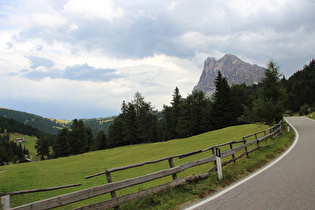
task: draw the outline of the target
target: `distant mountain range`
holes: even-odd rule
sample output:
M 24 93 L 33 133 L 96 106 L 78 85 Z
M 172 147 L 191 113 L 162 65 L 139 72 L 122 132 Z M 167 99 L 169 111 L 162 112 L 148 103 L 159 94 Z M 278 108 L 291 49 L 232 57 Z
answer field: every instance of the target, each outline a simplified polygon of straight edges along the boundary
M 218 74 L 219 69 L 223 76 L 227 78 L 229 85 L 236 84 L 240 84 L 244 83 L 247 85 L 258 84 L 264 76 L 265 68 L 250 64 L 243 61 L 234 55 L 226 54 L 221 59 L 217 60 L 212 57 L 207 58 L 204 63 L 204 68 L 199 81 L 197 85 L 193 89 L 193 91 L 202 90 L 206 96 L 211 96 L 215 91 L 215 86 L 214 82 Z
M 57 135 L 60 129 L 64 127 L 70 127 L 72 122 L 71 121 L 54 119 L 50 118 L 43 117 L 36 115 L 28 113 L 4 108 L 0 108 L 0 116 L 14 120 L 31 126 L 47 133 Z M 94 135 L 96 135 L 98 131 L 102 129 L 106 132 L 111 123 L 112 124 L 115 117 L 107 117 L 105 118 L 82 119 L 83 123 L 84 121 L 85 126 L 90 126 L 92 130 Z

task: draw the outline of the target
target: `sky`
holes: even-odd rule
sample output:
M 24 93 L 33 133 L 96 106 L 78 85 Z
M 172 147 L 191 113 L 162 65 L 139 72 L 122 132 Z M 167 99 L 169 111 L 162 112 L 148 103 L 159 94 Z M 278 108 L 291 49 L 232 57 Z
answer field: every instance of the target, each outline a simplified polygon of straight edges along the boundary
M 226 54 L 233 54 L 246 62 L 266 67 L 271 58 L 276 61 L 282 74 L 288 78 L 315 57 L 315 0 L 261 0 L 257 1 L 249 0 L 193 0 L 88 0 L 0 0 L 0 107 L 7 108 L 56 119 L 73 119 L 107 117 L 119 114 L 123 100 L 130 102 L 137 91 L 160 112 L 164 104 L 169 106 L 175 88 L 178 87 L 182 96 L 186 97 L 198 83 L 206 57 L 212 57 L 219 59 Z

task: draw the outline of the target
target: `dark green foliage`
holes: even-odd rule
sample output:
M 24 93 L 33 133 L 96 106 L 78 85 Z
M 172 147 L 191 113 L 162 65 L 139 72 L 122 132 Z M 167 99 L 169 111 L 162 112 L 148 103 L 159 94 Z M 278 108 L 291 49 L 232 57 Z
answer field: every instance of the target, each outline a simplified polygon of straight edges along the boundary
M 108 148 L 108 144 L 106 135 L 103 129 L 99 131 L 96 139 L 94 139 L 92 130 L 89 126 L 85 126 L 82 120 L 75 119 L 72 123 L 71 129 L 64 127 L 58 134 L 54 143 L 53 148 L 54 153 L 53 157 L 57 158 L 58 157 L 62 157 L 70 155 L 74 155 L 84 153 L 89 151 L 93 151 Z
M 253 123 L 256 121 L 253 119 L 252 112 L 253 101 L 256 97 L 257 87 L 257 85 L 247 86 L 244 83 L 240 85 L 232 85 L 231 90 L 232 97 L 233 103 L 233 107 L 234 113 L 237 118 L 238 123 Z
M 171 104 L 173 106 L 169 107 L 165 106 L 165 116 L 166 122 L 167 134 L 166 134 L 169 140 L 170 139 L 176 138 L 179 136 L 177 132 L 176 133 L 176 128 L 178 123 L 181 112 L 181 107 L 183 100 L 179 92 L 179 90 L 177 86 L 174 91 L 173 98 Z
M 6 164 L 12 160 L 12 155 L 13 157 L 11 146 L 9 140 L 9 134 L 5 134 L 7 135 L 0 135 L 0 166 L 4 164 Z
M 91 150 L 91 146 L 94 139 L 93 134 L 93 132 L 90 126 L 86 126 L 85 130 L 87 141 L 87 145 L 86 152 Z M 104 133 L 104 130 L 103 131 Z
M 82 120 L 84 123 L 84 125 L 91 128 L 93 135 L 94 139 L 95 138 L 97 134 L 100 130 L 104 130 L 105 134 L 108 130 L 109 126 L 113 123 L 116 116 L 112 116 L 112 117 L 99 118 L 87 119 L 82 119 Z
M 100 130 L 98 133 L 96 138 L 91 147 L 92 150 L 100 150 L 108 148 L 108 143 L 106 135 L 104 131 L 105 130 Z
M 37 138 L 45 136 L 46 137 L 49 139 L 50 145 L 54 141 L 55 137 L 54 135 L 47 133 L 46 133 L 31 126 L 26 124 L 15 121 L 15 120 L 0 116 L 0 133 L 4 133 L 4 129 L 9 133 L 19 133 L 31 136 L 36 136 Z
M 222 76 L 221 72 L 219 71 L 217 77 L 215 81 L 216 90 L 214 94 L 213 113 L 212 115 L 214 127 L 216 129 L 222 128 L 227 126 L 236 124 L 237 122 L 238 113 L 234 111 L 234 107 L 236 103 L 234 103 L 230 87 L 229 86 L 226 78 Z
M 44 160 L 46 155 L 48 157 L 49 157 L 50 151 L 50 146 L 48 138 L 44 137 L 40 137 L 37 141 L 35 145 L 35 147 L 39 156 L 41 156 L 41 159 Z
M 315 60 L 313 59 L 312 59 L 309 64 L 304 66 L 303 70 L 298 71 L 291 76 L 288 80 L 282 79 L 282 83 L 286 89 L 286 90 L 288 97 L 285 104 L 286 109 L 287 109 L 293 112 L 299 112 L 301 107 L 305 104 L 309 105 L 311 109 L 315 107 Z
M 284 112 L 285 91 L 282 86 L 280 82 L 280 75 L 279 68 L 274 61 L 270 61 L 267 68 L 265 72 L 265 76 L 262 80 L 262 85 L 258 92 L 258 98 L 254 100 L 253 105 L 253 114 L 256 121 L 265 123 L 269 125 L 274 124 L 272 123 L 278 122 L 282 119 Z
M 114 123 L 111 125 L 110 126 L 108 130 L 109 144 L 110 148 L 111 147 L 123 146 L 124 144 L 124 140 L 123 142 L 124 136 L 124 131 L 123 133 L 124 125 L 123 119 L 122 115 L 119 115 L 116 119 L 115 117 Z
M 207 116 L 206 115 L 207 111 L 210 107 L 206 106 L 209 105 L 209 104 L 202 91 L 195 91 L 190 95 L 181 103 L 179 107 L 180 109 L 180 113 L 177 124 L 176 131 L 179 137 L 185 137 L 193 135 L 199 134 L 205 131 L 205 124 Z
M 42 131 L 42 132 L 52 134 L 51 136 L 54 136 L 58 134 L 60 129 L 59 128 L 67 127 L 70 128 L 71 124 L 64 122 L 65 123 L 55 120 L 57 119 L 51 119 L 32 114 L 27 113 L 8 109 L 0 108 L 0 116 L 2 116 L 9 119 L 12 119 L 23 124 L 28 125 L 32 127 Z M 94 138 L 99 130 L 103 130 L 106 132 L 111 124 L 112 124 L 115 117 L 107 117 L 105 118 L 82 119 L 85 125 L 91 127 L 94 136 Z M 52 146 L 53 141 L 50 137 L 50 142 Z M 26 133 L 22 133 L 27 135 L 29 135 Z M 0 128 L 1 130 L 1 125 Z
M 62 157 L 67 156 L 69 155 L 68 148 L 67 140 L 68 138 L 68 129 L 69 128 L 65 127 L 61 130 L 60 130 L 53 145 L 54 157 Z
M 124 145 L 133 144 L 137 143 L 138 142 L 137 137 L 137 123 L 136 125 L 137 119 L 137 115 L 136 110 L 134 104 L 130 103 L 127 104 L 129 105 L 125 107 L 125 111 L 124 109 L 122 114 L 123 122 L 123 129 L 124 127 L 122 141 Z
M 0 108 L 0 116 L 2 116 L 6 118 L 12 119 L 16 121 L 33 127 L 46 133 L 52 134 L 55 135 L 57 134 L 59 130 L 57 127 L 61 127 L 63 125 L 55 121 L 57 120 L 53 120 L 24 112 L 22 112 L 6 109 Z M 24 133 L 22 134 L 26 134 L 28 133 Z
M 68 149 L 69 154 L 72 155 L 78 154 L 86 152 L 88 147 L 87 138 L 85 127 L 83 122 L 84 121 L 75 119 L 76 120 L 73 120 L 71 127 L 71 131 L 69 132 L 67 141 Z
M 119 146 L 133 144 L 154 142 L 159 140 L 159 127 L 157 115 L 150 102 L 146 102 L 139 92 L 137 92 L 134 97 L 133 101 L 128 103 L 128 106 L 123 100 L 122 107 L 122 113 L 115 119 L 114 123 L 110 126 L 108 131 L 109 141 L 110 147 L 114 147 Z

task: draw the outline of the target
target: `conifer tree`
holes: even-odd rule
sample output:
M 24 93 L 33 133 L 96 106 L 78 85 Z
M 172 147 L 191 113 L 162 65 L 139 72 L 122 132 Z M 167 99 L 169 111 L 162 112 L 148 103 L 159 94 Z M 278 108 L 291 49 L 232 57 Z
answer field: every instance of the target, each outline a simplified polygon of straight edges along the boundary
M 125 108 L 125 114 L 121 115 L 123 116 L 123 139 L 122 139 L 124 143 L 123 144 L 125 145 L 134 144 L 138 142 L 137 135 L 137 126 L 136 121 L 137 123 L 137 117 L 136 110 L 134 104 L 130 103 L 128 103 L 128 107 Z
M 53 145 L 54 157 L 64 157 L 69 155 L 68 148 L 68 142 L 67 144 L 68 138 L 68 129 L 69 128 L 65 127 L 61 130 L 60 130 L 56 137 L 55 141 Z
M 87 141 L 87 145 L 86 152 L 91 150 L 91 146 L 94 139 L 93 132 L 90 126 L 87 126 L 85 129 Z
M 50 146 L 49 141 L 47 137 L 40 137 L 36 142 L 35 147 L 37 151 L 37 154 L 42 157 L 41 158 L 43 161 L 45 158 L 46 155 L 48 157 L 50 153 Z
M 216 79 L 215 80 L 215 86 L 216 88 L 213 99 L 214 99 L 213 108 L 213 113 L 212 118 L 215 130 L 216 129 L 226 127 L 226 126 L 235 124 L 237 120 L 234 115 L 233 104 L 231 92 L 231 90 L 225 77 L 223 77 L 220 71 L 218 71 L 218 75 Z
M 176 133 L 176 128 L 179 120 L 180 114 L 180 107 L 183 100 L 179 92 L 179 90 L 177 86 L 174 91 L 172 100 L 171 105 L 173 106 L 168 106 L 164 105 L 164 111 L 163 109 L 164 114 L 165 124 L 165 130 L 166 134 L 165 135 L 167 139 L 179 138 L 177 137 L 179 137 L 177 131 Z
M 265 123 L 269 125 L 279 122 L 283 118 L 284 109 L 285 93 L 280 81 L 281 74 L 280 73 L 279 68 L 275 62 L 272 60 L 268 63 L 268 67 L 265 71 L 265 76 L 262 80 L 262 87 L 258 91 L 258 97 L 253 103 L 253 112 L 254 116 L 257 121 Z
M 71 127 L 71 131 L 69 132 L 67 144 L 68 144 L 68 150 L 70 155 L 73 155 L 83 153 L 87 151 L 88 146 L 87 142 L 87 138 L 83 121 L 75 119 L 76 120 L 73 120 Z
M 95 140 L 95 144 L 93 146 L 93 150 L 100 150 L 108 148 L 108 144 L 106 135 L 104 131 L 105 130 L 100 130 L 97 134 L 97 136 Z
M 0 135 L 0 166 L 4 164 L 6 164 L 12 160 L 13 155 L 11 147 L 9 142 L 9 138 L 10 138 L 9 134 L 5 134 L 7 135 Z

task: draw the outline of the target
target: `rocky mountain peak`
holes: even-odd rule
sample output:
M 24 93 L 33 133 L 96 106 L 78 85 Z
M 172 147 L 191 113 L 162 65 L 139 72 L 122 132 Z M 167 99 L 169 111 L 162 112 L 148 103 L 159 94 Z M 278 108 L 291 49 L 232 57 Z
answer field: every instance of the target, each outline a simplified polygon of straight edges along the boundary
M 261 67 L 247 63 L 243 61 L 234 55 L 230 54 L 227 54 L 218 60 L 216 58 L 210 57 L 207 58 L 204 63 L 204 68 L 199 80 L 198 84 L 194 87 L 193 91 L 200 90 L 204 92 L 207 97 L 213 94 L 215 90 L 215 86 L 214 82 L 217 76 L 219 69 L 223 76 L 227 78 L 229 85 L 236 84 L 240 84 L 244 83 L 247 85 L 256 84 L 261 81 L 264 76 L 265 68 Z

